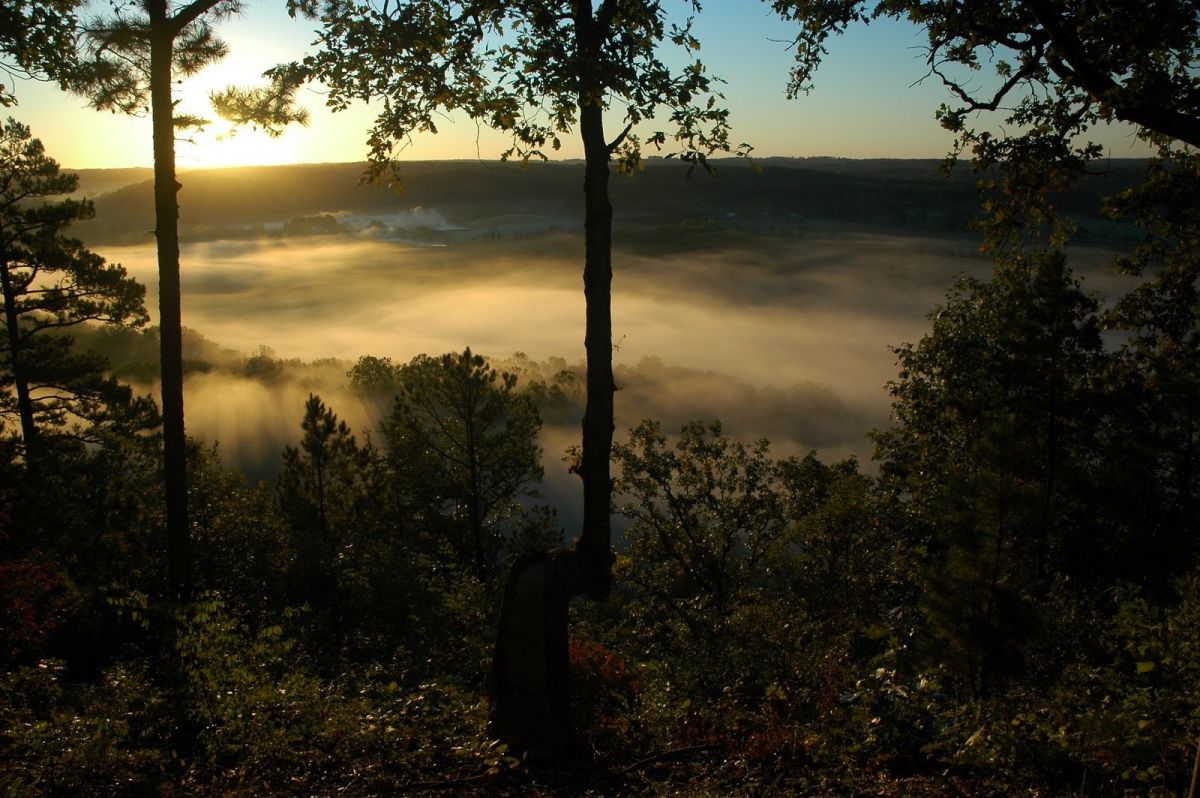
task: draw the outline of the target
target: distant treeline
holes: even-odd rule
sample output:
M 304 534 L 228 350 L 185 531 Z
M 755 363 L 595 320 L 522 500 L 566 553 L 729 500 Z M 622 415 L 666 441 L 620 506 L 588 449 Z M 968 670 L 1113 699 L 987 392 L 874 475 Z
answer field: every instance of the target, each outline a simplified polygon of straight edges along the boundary
M 798 227 L 805 219 L 954 232 L 964 231 L 979 209 L 978 176 L 961 167 L 943 175 L 936 160 L 770 159 L 761 161 L 717 160 L 715 177 L 670 160 L 650 159 L 638 174 L 612 183 L 619 226 L 687 223 L 777 231 Z M 361 183 L 363 163 L 198 170 L 181 175 L 182 229 L 186 239 L 200 240 L 269 232 L 261 226 L 336 211 L 384 214 L 420 207 L 435 208 L 452 222 L 465 224 L 501 213 L 519 213 L 579 219 L 583 204 L 581 163 L 487 164 L 476 161 L 414 162 L 403 166 L 404 190 Z M 1136 183 L 1143 174 L 1143 161 L 1111 161 L 1105 173 L 1086 178 L 1060 195 L 1058 209 L 1077 223 L 1081 237 L 1114 242 L 1131 241 L 1132 230 L 1103 216 L 1101 199 Z M 96 219 L 76 226 L 79 235 L 90 242 L 127 243 L 143 240 L 152 226 L 152 183 L 146 179 L 96 197 Z M 84 185 L 111 186 L 106 170 L 82 173 Z

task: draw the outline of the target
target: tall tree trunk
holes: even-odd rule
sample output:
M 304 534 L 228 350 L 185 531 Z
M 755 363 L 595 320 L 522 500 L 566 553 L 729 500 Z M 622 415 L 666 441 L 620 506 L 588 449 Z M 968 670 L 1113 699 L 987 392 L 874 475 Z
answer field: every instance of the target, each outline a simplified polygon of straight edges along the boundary
M 146 4 L 150 18 L 151 53 L 150 78 L 153 133 L 155 216 L 160 292 L 160 340 L 162 411 L 164 422 L 164 464 L 167 526 L 168 570 L 170 586 L 176 600 L 183 602 L 190 598 L 192 587 L 191 553 L 187 503 L 186 446 L 183 399 L 182 332 L 177 193 L 180 187 L 176 177 L 174 138 L 175 134 L 171 78 L 175 30 L 165 0 L 152 0 Z
M 610 518 L 612 487 L 610 464 L 614 424 L 614 400 L 615 386 L 612 369 L 611 285 L 612 281 L 611 245 L 613 213 L 609 193 L 609 147 L 604 134 L 602 110 L 597 101 L 580 103 L 580 126 L 585 152 L 585 266 L 583 275 L 586 315 L 585 345 L 587 370 L 586 408 L 582 424 L 582 455 L 579 470 L 583 483 L 584 502 L 582 531 L 576 549 L 579 557 L 583 591 L 595 598 L 604 598 L 610 590 L 612 561 Z
M 603 84 L 596 72 L 599 50 L 607 33 L 592 15 L 591 2 L 577 2 L 575 18 L 577 43 L 580 64 L 579 123 L 585 151 L 585 263 L 583 276 L 586 320 L 587 399 L 582 427 L 583 443 L 578 472 L 582 478 L 584 499 L 582 532 L 574 549 L 520 557 L 510 572 L 503 602 L 490 682 L 493 729 L 516 752 L 545 757 L 574 752 L 575 742 L 572 713 L 568 649 L 568 608 L 571 597 L 582 592 L 593 598 L 606 598 L 611 588 L 613 560 L 610 521 L 612 486 L 610 463 L 614 423 L 614 381 L 612 372 L 611 249 L 613 212 L 608 190 L 611 148 L 605 138 L 602 111 Z
M 14 385 L 17 394 L 18 408 L 24 445 L 26 466 L 32 471 L 36 465 L 37 455 L 37 431 L 34 421 L 33 409 L 28 376 L 19 326 L 19 318 L 16 307 L 16 293 L 13 285 L 7 253 L 0 253 L 0 287 L 2 287 L 5 311 L 5 319 Z

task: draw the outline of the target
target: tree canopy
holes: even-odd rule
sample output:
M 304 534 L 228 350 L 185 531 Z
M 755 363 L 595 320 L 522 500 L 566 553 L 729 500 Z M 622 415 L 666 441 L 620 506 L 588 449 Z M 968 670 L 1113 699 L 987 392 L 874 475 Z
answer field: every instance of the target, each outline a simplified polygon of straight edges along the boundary
M 586 514 L 578 547 L 551 550 L 550 519 L 524 501 L 541 477 L 537 405 L 571 405 L 574 373 L 513 356 L 526 375 L 561 375 L 548 389 L 499 372 L 473 350 L 407 362 L 364 357 L 349 374 L 352 392 L 393 399 L 378 450 L 311 393 L 273 491 L 222 465 L 215 449 L 194 441 L 173 452 L 187 457 L 197 568 L 192 602 L 163 602 L 162 470 L 156 437 L 117 425 L 39 471 L 0 412 L 0 781 L 11 794 L 390 794 L 457 790 L 482 794 L 1097 795 L 1195 795 L 1200 789 L 1200 322 L 1200 161 L 1186 135 L 1152 120 L 1194 116 L 1190 44 L 1198 22 L 1190 8 L 1165 3 L 1138 15 L 1112 3 L 777 0 L 776 8 L 804 20 L 800 70 L 812 65 L 833 32 L 878 13 L 908 15 L 931 32 L 931 69 L 954 82 L 963 105 L 942 112 L 980 166 L 999 168 L 1006 191 L 985 207 L 992 274 L 959 278 L 917 342 L 898 345 L 890 427 L 873 433 L 878 471 L 806 455 L 774 458 L 766 441 L 737 441 L 717 422 L 689 422 L 674 436 L 646 420 L 613 448 L 611 163 L 635 167 L 640 148 L 674 141 L 640 127 L 665 112 L 684 158 L 703 164 L 726 122 L 703 69 L 659 74 L 656 45 L 672 40 L 694 55 L 686 22 L 672 30 L 663 4 L 620 0 L 555 4 L 415 1 L 379 5 L 297 4 L 295 10 L 323 14 L 330 51 L 276 72 L 281 80 L 327 76 L 336 100 L 379 94 L 378 175 L 404 139 L 457 109 L 514 135 L 510 158 L 538 157 L 574 128 L 584 139 L 587 401 L 581 458 Z M 59 234 L 87 205 L 46 200 L 74 186 L 14 122 L 0 143 L 0 260 L 7 339 L 0 347 L 0 401 L 20 403 L 21 371 L 70 354 L 62 328 L 89 320 L 141 321 L 140 294 L 127 277 Z M 1072 268 L 1073 249 L 1051 197 L 1098 152 L 1077 136 L 1109 118 L 1133 120 L 1161 149 L 1140 183 L 1108 203 L 1142 238 L 1115 263 L 1141 282 L 1107 305 Z M 149 36 L 163 266 L 178 278 L 172 158 L 171 46 L 211 4 L 172 6 L 154 0 L 126 33 Z M 998 72 L 1000 94 L 970 95 L 953 68 L 984 67 L 988 47 L 1019 54 Z M 284 386 L 285 368 L 265 350 L 213 376 Z M 290 114 L 285 95 L 226 94 L 235 112 Z M 992 103 L 1014 115 L 1011 137 L 967 128 Z M 617 552 L 608 540 L 614 490 L 628 524 Z M 105 379 L 101 362 L 76 360 L 92 380 Z M 626 113 L 616 136 L 605 130 L 606 114 Z M 54 341 L 28 364 L 29 340 Z M 1139 109 L 1138 81 L 1158 107 Z M 765 251 L 809 245 L 791 236 Z M 769 413 L 804 412 L 780 401 Z M 571 602 L 582 591 L 608 601 Z
M 337 111 L 357 99 L 382 101 L 368 140 L 374 175 L 396 176 L 391 156 L 417 133 L 436 133 L 442 113 L 458 111 L 512 137 L 512 146 L 502 156 L 526 159 L 546 156 L 561 146 L 562 137 L 577 127 L 583 105 L 618 111 L 623 129 L 603 144 L 625 167 L 635 166 L 644 143 L 689 161 L 704 162 L 711 153 L 730 150 L 728 114 L 720 102 L 719 82 L 696 57 L 700 44 L 691 31 L 690 19 L 671 21 L 662 2 L 603 2 L 594 10 L 591 3 L 460 2 L 452 3 L 418 0 L 379 7 L 346 1 L 290 0 L 290 11 L 322 20 L 317 53 L 274 70 L 276 93 L 232 90 L 217 98 L 233 119 L 271 123 L 280 97 L 303 81 L 318 80 L 329 86 L 328 104 Z M 666 42 L 679 47 L 690 63 L 672 71 L 658 49 Z M 640 135 L 635 128 L 663 114 L 668 124 Z M 688 3 L 689 11 L 700 12 L 699 3 Z
M 1195 146 L 1200 145 L 1200 79 L 1193 68 L 1200 43 L 1200 32 L 1193 3 L 1175 1 L 1136 6 L 1114 0 L 1099 2 L 1051 2 L 1047 0 L 1018 0 L 947 3 L 936 0 L 772 0 L 777 12 L 800 23 L 792 92 L 805 90 L 831 35 L 842 33 L 850 24 L 884 16 L 905 18 L 926 29 L 928 74 L 942 81 L 960 101 L 959 107 L 945 106 L 940 113 L 947 127 L 961 132 L 970 112 L 1008 110 L 1008 120 L 1026 131 L 1013 137 L 1044 141 L 1052 135 L 1062 139 L 1066 155 L 1072 138 L 1098 122 L 1126 121 L 1135 125 L 1146 135 L 1170 138 Z M 997 80 L 971 81 L 972 75 L 990 65 Z
M 55 79 L 65 83 L 76 55 L 77 15 L 81 0 L 11 0 L 0 5 L 0 69 L 10 80 L 17 78 Z M 0 106 L 16 105 L 14 86 L 8 83 L 0 83 Z
M 118 401 L 118 388 L 103 376 L 104 359 L 72 351 L 72 339 L 65 332 L 88 321 L 138 327 L 149 321 L 144 305 L 145 288 L 127 275 L 123 266 L 109 263 L 63 232 L 72 222 L 92 216 L 90 203 L 57 198 L 75 191 L 79 178 L 63 172 L 27 127 L 11 119 L 0 128 L 0 282 L 2 289 L 4 338 L 0 342 L 0 379 L 13 390 L 0 396 L 0 413 L 18 416 L 27 458 L 43 433 L 66 434 L 76 427 L 74 434 L 88 436 L 88 422 L 99 422 L 106 415 L 108 401 Z
M 391 415 L 383 425 L 388 455 L 403 500 L 413 505 L 423 525 L 447 537 L 463 564 L 483 580 L 491 574 L 505 536 L 514 532 L 513 521 L 521 514 L 516 499 L 530 496 L 543 474 L 536 438 L 542 420 L 530 398 L 516 391 L 516 376 L 498 372 L 468 348 L 461 353 L 433 358 L 421 355 L 397 370 L 401 385 Z

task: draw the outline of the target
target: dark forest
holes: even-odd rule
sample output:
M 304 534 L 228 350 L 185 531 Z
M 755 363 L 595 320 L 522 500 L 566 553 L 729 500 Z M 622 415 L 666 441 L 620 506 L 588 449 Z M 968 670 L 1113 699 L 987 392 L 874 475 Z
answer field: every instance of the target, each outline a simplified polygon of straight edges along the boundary
M 228 2 L 138 2 L 99 22 L 73 1 L 15 0 L 0 13 L 0 63 L 9 71 L 50 79 L 101 109 L 154 115 L 155 169 L 71 172 L 53 160 L 2 85 L 0 136 L 0 794 L 13 796 L 422 795 L 1200 796 L 1200 86 L 1195 68 L 1200 16 L 1187 4 L 783 0 L 763 5 L 797 25 L 792 93 L 802 92 L 839 31 L 881 15 L 912 20 L 928 31 L 930 73 L 946 81 L 958 103 L 934 110 L 952 140 L 946 162 L 761 158 L 733 140 L 716 81 L 696 65 L 672 72 L 659 48 L 700 49 L 687 27 L 670 28 L 659 2 L 296 3 L 324 32 L 317 52 L 276 69 L 269 89 L 231 89 L 213 100 L 222 116 L 274 130 L 304 120 L 292 102 L 298 86 L 320 81 L 333 103 L 383 97 L 367 163 L 175 172 L 173 135 L 197 121 L 172 117 L 171 79 L 223 55 L 215 34 Z M 391 147 L 455 109 L 513 137 L 504 160 L 397 163 Z M 877 317 L 915 318 L 912 339 L 870 341 L 891 370 L 845 361 L 861 349 L 801 352 L 797 365 L 765 346 L 807 314 L 832 338 L 862 341 Z M 529 332 L 528 351 L 491 351 L 394 318 L 377 297 L 390 291 L 451 324 L 506 325 L 502 342 Z M 476 287 L 497 306 L 531 285 L 573 296 L 570 315 L 551 304 L 502 316 L 436 306 L 438 291 Z M 705 359 L 648 336 L 691 305 L 696 328 L 761 317 Z M 1112 161 L 1087 133 L 1112 121 L 1130 124 L 1157 155 Z M 583 137 L 584 160 L 543 162 L 566 135 Z M 959 78 L 949 65 L 995 70 L 995 95 Z M 554 338 L 521 314 L 570 328 Z M 284 354 L 253 338 L 276 329 Z

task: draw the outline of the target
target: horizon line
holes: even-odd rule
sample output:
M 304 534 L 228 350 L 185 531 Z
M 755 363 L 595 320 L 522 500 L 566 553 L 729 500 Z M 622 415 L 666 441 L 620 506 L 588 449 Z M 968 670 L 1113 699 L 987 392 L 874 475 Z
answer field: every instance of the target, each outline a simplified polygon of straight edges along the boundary
M 913 162 L 944 162 L 947 156 L 925 156 L 917 157 L 895 156 L 843 156 L 833 155 L 797 156 L 785 155 L 749 156 L 725 155 L 708 158 L 713 162 L 743 162 L 748 163 L 774 161 Z M 241 169 L 265 169 L 318 166 L 367 166 L 370 162 L 366 159 L 350 161 L 311 161 L 286 163 L 194 165 L 179 165 L 176 169 L 177 173 Z M 498 157 L 492 160 L 475 157 L 457 158 L 431 158 L 407 160 L 397 160 L 397 164 L 479 163 L 491 166 L 512 164 L 521 168 L 533 165 L 572 165 L 585 163 L 583 158 L 568 158 L 532 159 L 526 164 L 521 164 L 518 159 L 505 160 Z M 99 166 L 72 166 L 60 165 L 61 170 L 67 172 L 131 171 L 136 170 L 153 171 L 153 165 Z M 1103 160 L 1139 162 L 1150 160 L 1152 156 L 1109 157 Z M 652 154 L 642 159 L 647 162 L 683 162 L 678 159 Z

